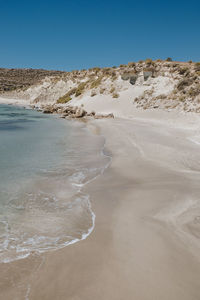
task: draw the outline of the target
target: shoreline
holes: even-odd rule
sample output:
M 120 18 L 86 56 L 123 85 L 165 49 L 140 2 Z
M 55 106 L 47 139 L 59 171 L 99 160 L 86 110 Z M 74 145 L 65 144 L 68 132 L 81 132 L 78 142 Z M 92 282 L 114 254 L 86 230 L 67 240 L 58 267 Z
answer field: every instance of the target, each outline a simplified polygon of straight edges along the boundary
M 28 103 L 27 105 L 27 100 L 20 99 L 14 98 L 9 98 L 1 97 L 0 95 L 0 104 L 15 105 L 20 106 L 29 107 L 30 104 Z
M 54 251 L 76 243 L 81 241 L 85 239 L 90 235 L 94 228 L 95 224 L 95 215 L 91 207 L 90 198 L 89 194 L 82 192 L 85 186 L 92 182 L 101 175 L 104 171 L 109 166 L 111 159 L 107 154 L 104 154 L 105 139 L 99 135 L 96 125 L 93 124 L 90 129 L 88 129 L 85 122 L 78 122 L 77 120 L 73 120 L 73 124 L 71 121 L 72 132 L 76 130 L 76 134 L 75 137 L 78 138 L 77 142 L 80 143 L 85 141 L 87 143 L 84 147 L 85 151 L 78 152 L 85 154 L 86 164 L 84 164 L 84 159 L 77 157 L 76 158 L 80 162 L 83 169 L 76 169 L 75 167 L 72 177 L 69 176 L 69 182 L 71 182 L 73 188 L 76 192 L 77 200 L 82 196 L 79 195 L 82 195 L 86 202 L 86 206 L 88 211 L 88 215 L 89 223 L 88 222 L 89 227 L 84 228 L 83 232 L 81 232 L 81 224 L 79 230 L 77 228 L 77 234 L 69 239 L 68 239 L 66 235 L 66 242 L 63 236 L 63 242 L 54 247 L 54 246 L 50 244 L 43 248 L 39 243 L 37 248 L 34 250 L 31 246 L 26 248 L 18 244 L 17 246 L 15 255 L 7 256 L 5 251 L 5 259 L 4 256 L 4 251 L 1 255 L 1 259 L 0 263 L 11 263 L 23 259 L 27 258 L 31 253 L 40 254 L 45 253 L 50 251 Z M 56 124 L 64 124 L 64 130 L 68 129 L 69 125 L 64 121 L 60 119 L 60 123 L 53 123 Z M 66 202 L 68 198 L 67 197 L 68 193 L 66 189 L 65 192 Z M 82 178 L 79 176 L 79 172 L 84 173 Z M 7 248 L 7 255 L 9 251 L 15 251 Z M 61 137 L 64 138 L 65 131 Z M 53 115 L 49 117 L 53 120 Z M 74 162 L 74 167 L 76 166 L 76 162 Z M 56 198 L 56 189 L 54 195 Z M 64 183 L 67 184 L 67 179 Z M 78 178 L 77 179 L 76 174 L 78 174 Z M 93 141 L 92 147 L 90 146 Z M 86 156 L 90 154 L 90 157 Z M 88 169 L 88 172 L 84 171 Z M 38 185 L 37 188 L 41 188 Z M 70 141 L 73 143 L 73 140 Z M 21 111 L 24 112 L 25 110 Z M 33 238 L 34 241 L 34 235 Z
M 33 255 L 26 259 L 9 264 L 7 270 L 3 266 L 1 282 L 5 281 L 2 291 L 2 299 L 21 299 L 20 296 L 27 294 L 27 299 L 85 299 L 108 299 L 112 300 L 123 299 L 153 300 L 157 298 L 167 300 L 199 300 L 200 290 L 198 279 L 200 275 L 200 264 L 198 236 L 199 232 L 199 223 L 194 221 L 200 214 L 198 199 L 199 191 L 200 167 L 197 163 L 199 159 L 199 145 L 187 139 L 198 132 L 199 122 L 182 120 L 177 125 L 173 115 L 171 121 L 158 123 L 150 120 L 137 119 L 91 120 L 87 125 L 90 130 L 96 127 L 106 139 L 105 152 L 112 153 L 112 162 L 103 174 L 83 188 L 91 197 L 92 208 L 96 216 L 96 224 L 94 230 L 85 240 L 56 251 L 45 253 L 39 256 Z M 6 286 L 5 275 L 13 277 L 14 287 Z M 184 206 L 191 198 L 198 202 L 194 208 L 191 201 L 184 211 Z M 22 287 L 20 291 L 16 290 L 18 286 Z

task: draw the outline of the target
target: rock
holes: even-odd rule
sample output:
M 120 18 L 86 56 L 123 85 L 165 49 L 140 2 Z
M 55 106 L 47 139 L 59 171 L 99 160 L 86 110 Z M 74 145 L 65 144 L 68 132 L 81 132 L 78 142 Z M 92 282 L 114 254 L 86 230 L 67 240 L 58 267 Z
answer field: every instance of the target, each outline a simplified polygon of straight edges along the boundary
M 56 112 L 60 114 L 61 114 L 60 118 L 67 118 L 65 117 L 74 118 L 82 118 L 86 116 L 88 116 L 93 117 L 97 119 L 106 118 L 114 118 L 114 115 L 111 113 L 103 115 L 105 114 L 102 114 L 96 115 L 95 111 L 90 112 L 92 113 L 86 113 L 88 112 L 81 107 L 74 106 L 76 107 L 71 106 L 61 107 L 58 106 L 56 107 L 52 105 L 47 105 L 49 106 L 43 107 L 43 113 L 50 114 Z
M 48 114 L 53 114 L 51 113 L 55 112 L 55 108 L 52 106 L 47 106 L 43 109 L 43 113 Z
M 77 118 L 81 118 L 85 116 L 87 113 L 84 109 L 80 108 L 79 107 L 76 111 L 75 115 L 73 117 Z
M 128 73 L 124 73 L 121 75 L 121 79 L 124 80 L 129 80 L 130 78 L 130 74 Z
M 62 114 L 63 112 L 64 111 L 60 108 L 58 108 L 57 111 L 58 114 Z
M 114 117 L 113 113 L 108 113 L 110 114 L 104 114 L 106 115 L 101 114 L 95 115 L 94 118 L 96 119 L 109 118 L 114 118 Z
M 78 107 L 76 105 L 75 107 L 71 107 L 70 110 L 70 111 L 72 114 L 76 114 L 76 113 L 78 109 Z
M 135 84 L 137 79 L 137 75 L 133 75 L 130 77 L 130 81 L 129 81 L 133 86 Z
M 124 80 L 129 80 L 130 83 L 134 85 L 138 77 L 136 72 L 134 71 L 130 72 L 126 72 L 121 75 L 121 79 Z
M 145 81 L 150 77 L 154 77 L 155 75 L 155 73 L 156 71 L 154 67 L 146 67 L 148 68 L 144 68 L 143 71 L 144 81 Z
M 104 118 L 104 116 L 99 114 L 97 115 L 95 115 L 94 118 L 96 119 L 100 119 Z
M 65 118 L 69 115 L 65 113 L 61 115 L 60 118 Z
M 92 116 L 90 117 L 95 116 L 96 113 L 93 111 L 92 112 L 87 114 L 87 116 Z
M 151 78 L 153 74 L 152 71 L 144 71 L 143 74 L 145 82 L 150 76 Z
M 114 114 L 112 113 L 106 115 L 103 117 L 108 118 L 114 118 Z
M 54 105 L 48 105 L 46 106 L 42 106 L 42 109 L 43 113 L 49 114 L 56 113 L 61 113 L 63 112 L 62 108 L 58 107 Z

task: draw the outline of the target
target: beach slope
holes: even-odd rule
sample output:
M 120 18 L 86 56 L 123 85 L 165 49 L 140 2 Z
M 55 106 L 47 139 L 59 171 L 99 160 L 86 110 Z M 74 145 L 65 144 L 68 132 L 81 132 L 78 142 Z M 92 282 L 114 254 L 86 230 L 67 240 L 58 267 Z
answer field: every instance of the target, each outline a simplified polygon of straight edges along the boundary
M 88 128 L 95 132 L 97 127 L 106 140 L 105 153 L 112 156 L 111 166 L 102 175 L 85 187 L 91 198 L 92 208 L 96 216 L 96 222 L 94 230 L 87 239 L 75 244 L 54 252 L 50 252 L 39 256 L 35 255 L 23 260 L 2 266 L 1 280 L 3 284 L 1 290 L 2 299 L 23 299 L 19 297 L 26 294 L 28 299 L 46 299 L 93 300 L 104 299 L 115 300 L 122 299 L 153 300 L 157 299 L 168 300 L 199 300 L 200 290 L 199 280 L 200 274 L 199 238 L 200 234 L 200 203 L 199 199 L 200 161 L 199 147 L 197 134 L 200 123 L 182 121 L 174 126 L 175 121 L 172 116 L 171 122 L 142 119 L 124 120 L 120 119 L 108 120 L 97 120 L 89 123 Z M 13 286 L 8 285 L 8 277 L 13 278 Z

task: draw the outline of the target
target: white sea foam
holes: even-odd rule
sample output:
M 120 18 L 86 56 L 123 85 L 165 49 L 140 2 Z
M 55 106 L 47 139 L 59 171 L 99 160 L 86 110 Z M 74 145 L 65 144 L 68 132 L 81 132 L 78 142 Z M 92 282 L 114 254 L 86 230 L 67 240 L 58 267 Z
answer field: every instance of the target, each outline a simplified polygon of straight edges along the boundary
M 96 217 L 93 211 L 92 212 L 91 204 L 89 200 L 89 196 L 88 195 L 84 197 L 87 198 L 88 207 L 90 211 L 92 220 L 92 224 L 91 227 L 89 227 L 87 231 L 82 233 L 81 238 L 73 238 L 69 236 L 65 237 L 72 240 L 64 242 L 60 244 L 59 243 L 59 237 L 50 239 L 49 237 L 43 236 L 37 236 L 33 237 L 21 242 L 21 244 L 18 244 L 15 249 L 11 249 L 15 251 L 10 251 L 10 258 L 8 253 L 4 253 L 3 252 L 3 256 L 0 252 L 0 262 L 5 263 L 9 263 L 13 261 L 22 259 L 26 258 L 32 253 L 43 253 L 47 251 L 51 251 L 60 249 L 67 246 L 71 245 L 86 239 L 92 232 L 95 226 L 95 219 Z M 7 240 L 6 238 L 6 244 L 4 248 L 4 250 L 8 247 L 9 243 L 9 236 Z M 3 257 L 6 254 L 7 257 Z

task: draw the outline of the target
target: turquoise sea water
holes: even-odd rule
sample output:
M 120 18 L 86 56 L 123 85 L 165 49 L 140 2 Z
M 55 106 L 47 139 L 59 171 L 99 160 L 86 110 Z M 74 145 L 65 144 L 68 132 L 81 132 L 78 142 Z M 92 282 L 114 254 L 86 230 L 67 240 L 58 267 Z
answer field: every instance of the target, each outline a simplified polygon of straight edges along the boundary
M 5 105 L 0 105 L 0 262 L 6 262 L 25 257 L 33 251 L 42 252 L 57 249 L 85 238 L 92 231 L 94 224 L 94 214 L 91 209 L 89 195 L 83 194 L 81 190 L 84 184 L 93 179 L 104 170 L 110 160 L 101 152 L 105 141 L 101 136 L 93 136 L 82 123 L 63 120 L 58 118 L 22 108 Z

